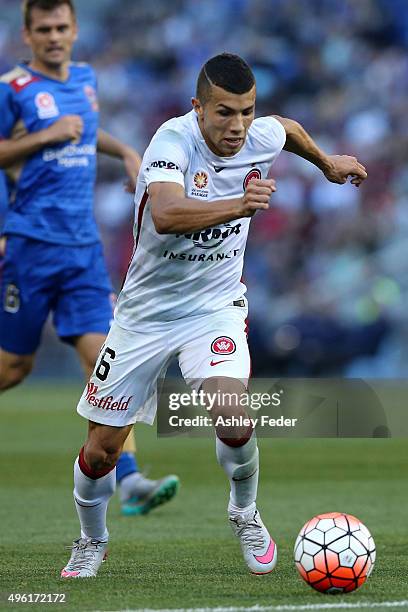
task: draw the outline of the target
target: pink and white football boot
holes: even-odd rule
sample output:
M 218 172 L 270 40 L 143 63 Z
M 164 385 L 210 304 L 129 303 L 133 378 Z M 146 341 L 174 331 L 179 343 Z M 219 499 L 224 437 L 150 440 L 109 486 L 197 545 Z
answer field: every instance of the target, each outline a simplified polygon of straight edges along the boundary
M 255 504 L 251 508 L 244 513 L 229 513 L 229 519 L 233 532 L 239 539 L 244 558 L 250 570 L 254 574 L 261 575 L 270 573 L 275 567 L 277 562 L 277 546 L 263 523 Z
M 108 543 L 88 537 L 89 538 L 80 538 L 74 541 L 71 548 L 72 552 L 67 565 L 61 570 L 61 577 L 66 579 L 77 578 L 88 578 L 96 576 L 100 566 L 107 556 L 107 547 Z

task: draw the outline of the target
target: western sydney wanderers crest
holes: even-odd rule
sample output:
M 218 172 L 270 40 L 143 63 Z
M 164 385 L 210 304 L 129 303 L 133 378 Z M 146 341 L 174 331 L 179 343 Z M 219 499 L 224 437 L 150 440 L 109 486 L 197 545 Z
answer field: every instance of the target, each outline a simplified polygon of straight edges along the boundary
M 236 351 L 236 345 L 233 339 L 229 337 L 224 336 L 220 336 L 213 341 L 211 345 L 211 349 L 212 353 L 219 355 L 230 355 Z
M 34 100 L 37 110 L 38 117 L 41 119 L 46 119 L 55 117 L 59 115 L 59 110 L 55 100 L 54 96 L 47 92 L 41 92 L 36 95 Z
M 243 190 L 245 191 L 250 181 L 254 179 L 260 179 L 262 178 L 261 171 L 257 168 L 252 168 L 246 175 L 243 182 Z

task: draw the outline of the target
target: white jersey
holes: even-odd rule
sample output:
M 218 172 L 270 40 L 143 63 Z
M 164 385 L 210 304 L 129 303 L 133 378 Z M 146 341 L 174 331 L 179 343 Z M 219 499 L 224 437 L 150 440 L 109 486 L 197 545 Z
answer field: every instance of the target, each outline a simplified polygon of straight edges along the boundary
M 136 207 L 134 232 L 135 248 L 124 285 L 119 297 L 116 309 L 116 320 L 124 329 L 136 329 L 159 322 L 172 321 L 188 316 L 209 314 L 242 297 L 246 290 L 241 278 L 250 218 L 243 218 L 190 234 L 176 235 L 161 235 L 156 232 L 151 213 L 148 191 L 149 184 L 156 182 L 176 182 L 184 188 L 186 197 L 199 200 L 210 207 L 212 201 L 242 197 L 246 186 L 252 178 L 266 178 L 271 166 L 284 146 L 286 135 L 282 124 L 272 117 L 263 117 L 254 120 L 248 132 L 245 144 L 235 156 L 217 157 L 207 146 L 200 130 L 195 112 L 191 111 L 183 116 L 169 120 L 158 129 L 144 155 L 137 183 L 135 198 Z

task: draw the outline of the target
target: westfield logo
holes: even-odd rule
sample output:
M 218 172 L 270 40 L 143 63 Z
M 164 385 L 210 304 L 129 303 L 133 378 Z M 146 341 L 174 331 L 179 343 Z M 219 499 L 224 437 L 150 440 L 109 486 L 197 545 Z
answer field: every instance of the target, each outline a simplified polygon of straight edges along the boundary
M 87 385 L 85 398 L 89 405 L 108 411 L 110 410 L 115 411 L 127 411 L 129 407 L 130 402 L 133 396 L 125 397 L 127 396 L 122 396 L 119 400 L 115 400 L 113 396 L 107 396 L 99 398 L 95 397 L 98 391 L 98 386 L 91 382 L 87 384 Z
M 96 394 L 98 390 L 98 386 L 90 382 L 87 385 L 86 396 L 86 400 L 89 402 L 90 397 L 95 395 Z

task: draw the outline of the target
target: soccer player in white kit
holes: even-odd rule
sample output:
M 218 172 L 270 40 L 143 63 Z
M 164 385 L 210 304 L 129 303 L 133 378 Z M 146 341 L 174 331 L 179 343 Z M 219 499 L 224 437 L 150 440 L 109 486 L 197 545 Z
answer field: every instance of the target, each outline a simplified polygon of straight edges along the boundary
M 247 301 L 244 295 L 246 288 L 241 279 L 245 246 L 251 217 L 257 212 L 267 209 L 276 183 L 267 177 L 271 166 L 283 148 L 304 158 L 320 168 L 328 181 L 343 184 L 349 176 L 356 187 L 366 178 L 365 168 L 354 157 L 326 155 L 296 121 L 271 116 L 254 119 L 256 91 L 254 76 L 249 66 L 238 56 L 225 53 L 207 60 L 199 75 L 192 111 L 183 116 L 169 120 L 158 129 L 144 155 L 135 193 L 134 252 L 123 288 L 119 296 L 114 321 L 90 380 L 78 405 L 78 412 L 89 421 L 88 438 L 74 465 L 74 498 L 81 526 L 81 537 L 73 542 L 71 558 L 61 574 L 65 579 L 95 576 L 106 554 L 108 539 L 106 510 L 115 487 L 115 466 L 124 441 L 136 420 L 152 424 L 155 417 L 158 379 L 164 377 L 169 361 L 176 355 L 185 380 L 194 388 L 209 393 L 244 393 L 251 372 L 246 333 Z M 229 520 L 250 571 L 258 575 L 272 572 L 277 560 L 277 549 L 256 508 L 259 465 L 256 437 L 251 426 L 216 427 L 216 452 L 218 461 L 227 474 L 230 483 Z M 247 416 L 242 406 L 215 405 L 210 416 Z

